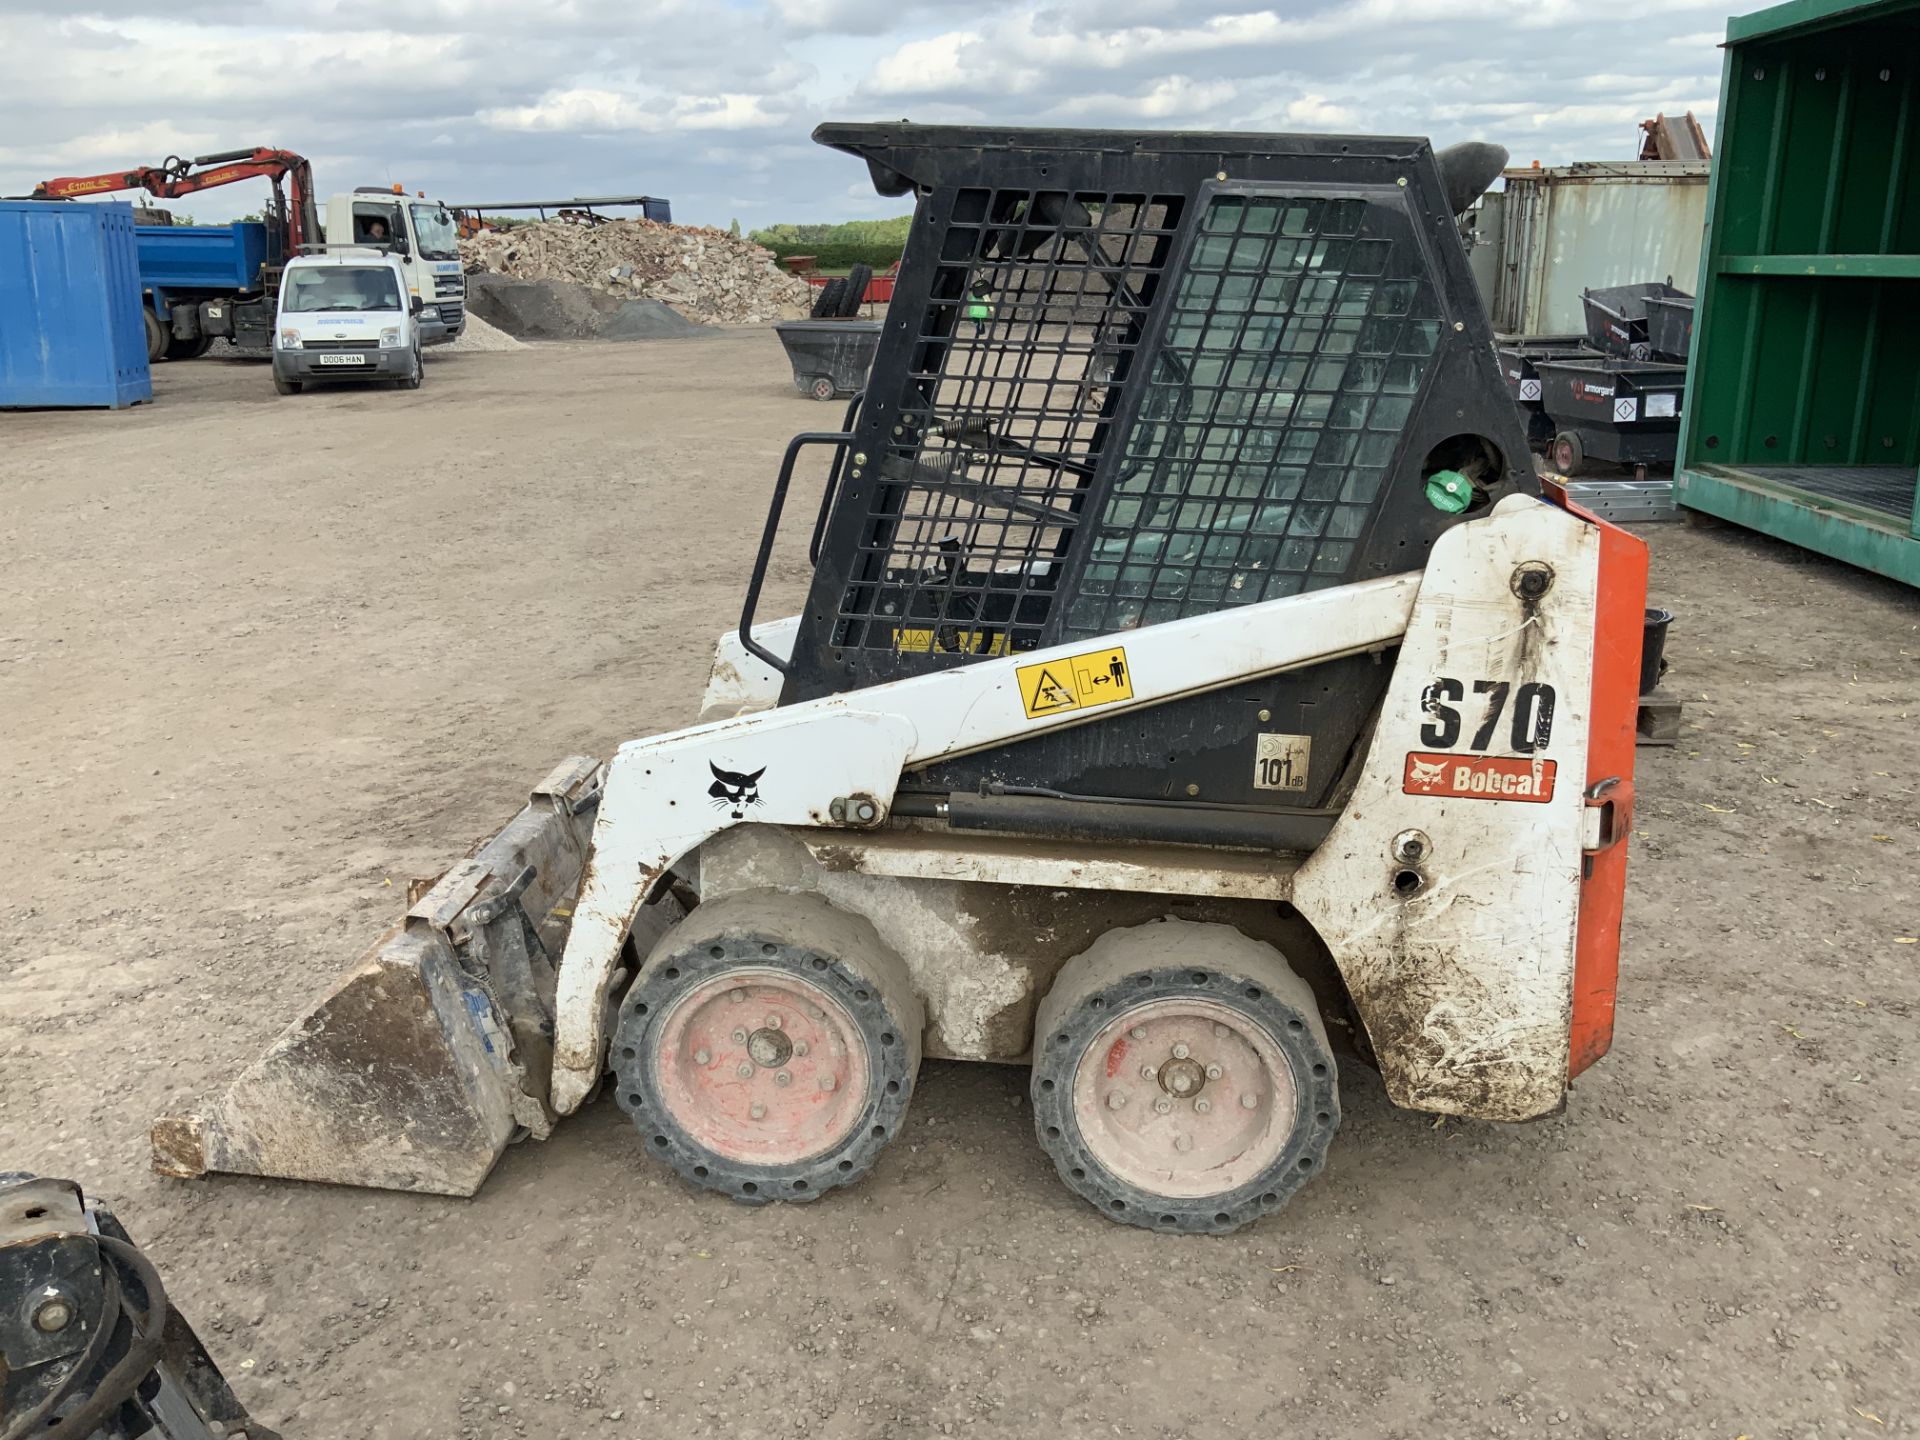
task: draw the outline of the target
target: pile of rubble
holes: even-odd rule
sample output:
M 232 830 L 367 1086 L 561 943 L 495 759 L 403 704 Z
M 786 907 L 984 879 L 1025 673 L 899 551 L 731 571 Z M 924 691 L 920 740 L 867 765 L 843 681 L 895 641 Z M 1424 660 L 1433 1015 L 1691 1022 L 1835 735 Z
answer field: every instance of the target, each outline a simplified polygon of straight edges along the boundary
M 517 279 L 570 282 L 622 299 L 644 298 L 661 301 L 693 321 L 715 324 L 754 324 L 806 315 L 812 292 L 809 286 L 778 268 L 770 251 L 718 229 L 686 227 L 635 219 L 591 225 L 551 222 L 480 233 L 460 241 L 462 259 L 467 273 L 487 272 Z

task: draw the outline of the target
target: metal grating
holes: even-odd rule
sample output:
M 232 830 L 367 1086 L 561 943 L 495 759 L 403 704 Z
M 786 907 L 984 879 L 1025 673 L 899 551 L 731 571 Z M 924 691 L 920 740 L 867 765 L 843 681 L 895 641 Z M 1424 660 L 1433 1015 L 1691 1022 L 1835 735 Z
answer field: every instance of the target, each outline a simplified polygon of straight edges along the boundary
M 1172 314 L 1065 621 L 1066 637 L 1107 633 L 1341 583 L 1350 572 L 1441 331 L 1440 306 L 1415 252 L 1386 233 L 1400 212 L 1367 200 L 1218 194 L 1209 203 L 1173 301 Z
M 844 649 L 994 653 L 1038 646 L 1061 581 L 1066 552 L 1108 439 L 1110 425 L 1179 227 L 1185 201 L 1176 196 L 968 188 L 957 190 L 905 380 L 894 441 L 873 466 L 862 537 L 838 605 L 833 644 Z
M 1811 494 L 1871 509 L 1904 520 L 1916 513 L 1916 491 L 1920 484 L 1914 468 L 1899 466 L 1748 466 L 1745 472 L 1775 484 L 1801 489 Z

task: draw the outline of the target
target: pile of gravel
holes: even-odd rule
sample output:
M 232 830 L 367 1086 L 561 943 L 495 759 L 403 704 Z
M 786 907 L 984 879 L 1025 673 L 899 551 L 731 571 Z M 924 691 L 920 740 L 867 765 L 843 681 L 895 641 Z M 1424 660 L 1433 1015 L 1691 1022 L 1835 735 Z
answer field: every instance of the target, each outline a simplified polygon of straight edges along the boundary
M 527 348 L 522 342 L 469 311 L 461 336 L 448 344 L 432 347 L 424 352 L 427 357 L 447 353 L 490 352 L 519 350 Z
M 489 274 L 469 274 L 467 301 L 470 326 L 477 318 L 520 341 L 632 340 L 687 338 L 718 333 L 714 328 L 691 321 L 666 304 L 652 299 L 626 299 L 575 283 L 556 280 L 524 280 Z

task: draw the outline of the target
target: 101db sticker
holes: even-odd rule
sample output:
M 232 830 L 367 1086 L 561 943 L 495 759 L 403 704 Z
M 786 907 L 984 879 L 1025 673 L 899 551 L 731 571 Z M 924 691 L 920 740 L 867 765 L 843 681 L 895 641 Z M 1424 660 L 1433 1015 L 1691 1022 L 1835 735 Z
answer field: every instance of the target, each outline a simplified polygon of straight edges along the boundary
M 1307 790 L 1312 736 L 1304 734 L 1262 733 L 1257 736 L 1254 788 L 1261 790 L 1301 792 Z

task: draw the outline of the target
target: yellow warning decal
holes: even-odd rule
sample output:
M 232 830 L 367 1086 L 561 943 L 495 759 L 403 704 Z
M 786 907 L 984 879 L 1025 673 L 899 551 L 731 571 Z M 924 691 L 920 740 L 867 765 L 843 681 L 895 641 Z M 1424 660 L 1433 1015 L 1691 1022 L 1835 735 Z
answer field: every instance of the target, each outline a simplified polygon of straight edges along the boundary
M 996 656 L 1007 653 L 1007 633 L 982 630 L 950 630 L 940 633 L 928 628 L 895 628 L 892 633 L 895 651 L 899 653 L 961 653 Z
M 1016 673 L 1026 717 L 1038 719 L 1069 711 L 1082 710 L 1132 698 L 1131 674 L 1123 647 L 1115 647 L 1018 667 Z

